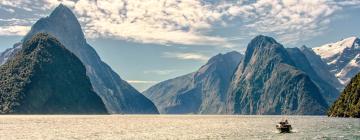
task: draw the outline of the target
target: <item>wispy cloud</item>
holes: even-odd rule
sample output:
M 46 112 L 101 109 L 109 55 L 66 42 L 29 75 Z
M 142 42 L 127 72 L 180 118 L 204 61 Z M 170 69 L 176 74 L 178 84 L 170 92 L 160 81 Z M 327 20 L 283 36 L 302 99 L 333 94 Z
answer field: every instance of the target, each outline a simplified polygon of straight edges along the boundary
M 191 60 L 202 61 L 206 61 L 210 58 L 209 57 L 202 54 L 196 53 L 189 53 L 173 52 L 164 52 L 163 55 L 163 57 L 169 58 L 173 58 L 183 60 Z
M 173 73 L 177 71 L 178 70 L 147 70 L 143 72 L 145 73 L 143 74 L 149 74 L 164 75 L 168 75 Z

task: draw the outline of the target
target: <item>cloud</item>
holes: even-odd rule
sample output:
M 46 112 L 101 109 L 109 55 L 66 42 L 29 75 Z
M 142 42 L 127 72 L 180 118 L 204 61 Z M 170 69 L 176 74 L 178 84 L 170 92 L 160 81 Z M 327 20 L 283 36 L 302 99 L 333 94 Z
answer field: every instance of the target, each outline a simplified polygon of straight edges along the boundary
M 318 35 L 322 33 L 323 30 L 325 30 L 330 21 L 328 17 L 336 11 L 340 9 L 336 4 L 331 4 L 327 1 L 323 0 L 305 1 L 307 0 L 258 0 L 258 1 L 245 5 L 234 4 L 230 6 L 227 12 L 229 16 L 237 17 L 244 20 L 243 27 L 249 28 L 248 30 L 257 32 L 257 34 L 267 34 L 271 33 L 276 35 L 279 39 L 285 43 L 293 43 L 305 40 Z
M 75 11 L 81 18 L 80 19 L 85 26 L 85 32 L 90 37 L 101 37 L 101 36 L 118 38 L 137 41 L 147 43 L 174 44 L 197 45 L 201 45 L 228 46 L 226 39 L 221 37 L 211 36 L 203 32 L 205 30 L 211 30 L 212 23 L 220 20 L 221 13 L 211 6 L 207 5 L 200 1 L 194 0 L 177 1 L 173 0 L 145 0 L 147 1 L 135 0 L 128 1 L 122 0 L 116 0 L 118 1 L 108 0 L 97 1 L 91 0 L 79 0 L 74 6 Z
M 20 36 L 26 35 L 26 33 L 30 30 L 30 26 L 0 26 L 0 35 L 7 35 L 5 36 L 10 35 L 8 36 L 13 35 L 22 35 Z
M 210 58 L 209 57 L 201 54 L 195 53 L 187 53 L 171 52 L 165 52 L 164 54 L 163 52 L 163 57 L 170 58 L 175 58 L 181 60 L 193 60 L 202 61 L 206 61 Z
M 164 75 L 168 75 L 173 73 L 177 71 L 178 70 L 147 70 L 143 72 L 145 73 L 143 74 L 149 74 Z
M 150 81 L 136 80 L 127 80 L 128 83 L 133 84 L 153 84 L 159 82 L 157 81 Z
M 60 3 L 62 3 L 73 9 L 80 21 L 88 38 L 109 37 L 147 43 L 170 44 L 199 45 L 206 45 L 228 47 L 235 46 L 230 43 L 235 36 L 217 36 L 215 30 L 219 30 L 234 22 L 240 22 L 240 25 L 236 24 L 236 29 L 240 32 L 242 36 L 246 35 L 263 34 L 271 35 L 288 44 L 304 41 L 324 33 L 331 22 L 331 16 L 345 7 L 359 7 L 360 0 L 349 0 L 345 1 L 335 0 L 284 0 L 230 1 L 208 2 L 204 0 L 100 0 L 0 0 L 0 7 L 7 9 L 9 13 L 19 10 L 26 11 L 27 15 L 42 13 L 48 12 Z M 0 26 L 25 26 L 18 24 L 5 24 L 0 22 Z

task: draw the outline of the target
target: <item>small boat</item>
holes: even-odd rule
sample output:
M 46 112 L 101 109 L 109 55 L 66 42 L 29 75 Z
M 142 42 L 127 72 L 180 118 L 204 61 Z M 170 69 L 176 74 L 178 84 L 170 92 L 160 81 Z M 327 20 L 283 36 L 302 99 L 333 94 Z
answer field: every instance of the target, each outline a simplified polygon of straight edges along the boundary
M 292 127 L 288 122 L 287 120 L 283 121 L 280 121 L 276 126 L 276 127 L 279 131 L 281 133 L 290 133 L 292 128 Z

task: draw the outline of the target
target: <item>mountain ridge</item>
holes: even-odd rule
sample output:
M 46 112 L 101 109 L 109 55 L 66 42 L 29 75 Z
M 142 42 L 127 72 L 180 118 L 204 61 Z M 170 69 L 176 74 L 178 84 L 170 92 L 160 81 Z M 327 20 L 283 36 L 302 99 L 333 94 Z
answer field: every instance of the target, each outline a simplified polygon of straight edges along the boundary
M 78 57 L 82 61 L 86 68 L 86 72 L 97 94 L 101 97 L 110 113 L 117 114 L 115 113 L 134 114 L 158 114 L 158 111 L 156 107 L 153 103 L 125 81 L 104 62 L 101 59 L 93 48 L 87 43 L 79 23 L 76 17 L 69 8 L 61 4 L 47 17 L 42 18 L 35 23 L 30 30 L 22 40 L 23 43 L 30 39 L 36 33 L 42 32 L 50 34 L 59 40 L 64 46 Z
M 335 75 L 343 85 L 345 85 L 349 82 L 351 78 L 357 74 L 360 70 L 360 39 L 357 37 L 349 37 L 334 43 L 331 43 L 323 45 L 322 46 L 313 48 L 314 52 L 320 56 L 328 65 L 328 67 L 329 71 Z
M 142 93 L 155 102 L 159 109 L 161 113 L 170 114 L 217 114 L 225 114 L 225 105 L 227 89 L 229 83 L 232 75 L 231 74 L 239 62 L 242 56 L 240 53 L 234 51 L 224 54 L 219 54 L 209 59 L 207 63 L 199 68 L 196 72 L 177 77 L 173 79 L 167 80 L 159 83 L 151 87 L 147 90 Z
M 324 114 L 327 107 L 327 104 L 320 93 L 319 89 L 305 73 L 296 69 L 295 64 L 291 59 L 285 48 L 274 39 L 270 37 L 260 35 L 252 39 L 248 45 L 245 55 L 245 57 L 238 67 L 233 77 L 228 94 L 227 112 L 231 114 L 252 114 L 263 115 L 288 114 L 317 115 Z
M 5 64 L 0 66 L 0 94 L 2 102 L 0 104 L 0 113 L 41 114 L 108 114 L 104 104 L 99 96 L 94 92 L 89 79 L 86 75 L 86 71 L 84 66 L 78 58 L 64 47 L 59 41 L 47 34 L 42 33 L 38 33 L 26 42 L 24 44 L 22 48 L 15 54 L 14 58 L 9 60 Z

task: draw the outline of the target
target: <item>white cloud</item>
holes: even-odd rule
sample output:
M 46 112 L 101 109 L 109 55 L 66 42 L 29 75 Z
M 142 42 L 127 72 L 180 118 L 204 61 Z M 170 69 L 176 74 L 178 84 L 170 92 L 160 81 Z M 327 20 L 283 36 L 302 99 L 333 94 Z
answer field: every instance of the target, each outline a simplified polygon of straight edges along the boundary
M 0 7 L 10 9 L 9 13 L 21 8 L 29 13 L 45 13 L 52 9 L 60 3 L 62 3 L 73 9 L 80 21 L 87 36 L 91 38 L 104 37 L 110 37 L 130 40 L 148 43 L 198 45 L 207 45 L 228 47 L 232 47 L 231 40 L 225 37 L 217 36 L 211 33 L 214 28 L 214 24 L 226 26 L 230 23 L 241 21 L 241 24 L 236 27 L 242 35 L 263 34 L 274 34 L 281 42 L 288 43 L 300 42 L 324 33 L 331 21 L 330 16 L 347 6 L 359 7 L 360 0 L 349 0 L 345 1 L 335 0 L 267 0 L 247 1 L 243 0 L 235 1 L 223 1 L 213 4 L 200 0 L 75 0 L 0 0 Z M 7 24 L 4 26 L 25 26 L 18 24 Z
M 305 40 L 320 34 L 325 30 L 329 23 L 329 16 L 333 14 L 336 11 L 340 9 L 338 5 L 324 0 L 313 0 L 309 1 L 305 0 L 258 0 L 258 1 L 245 5 L 241 5 L 235 4 L 231 5 L 228 11 L 228 15 L 244 19 L 244 27 L 249 28 L 250 31 L 257 32 L 257 34 L 266 34 L 271 33 L 276 35 L 282 42 L 287 43 L 293 43 Z
M 128 83 L 133 84 L 153 84 L 159 82 L 157 81 L 150 81 L 136 80 L 127 80 Z
M 26 34 L 30 29 L 30 27 L 28 26 L 0 26 L 0 35 L 20 35 L 22 36 Z
M 164 75 L 168 75 L 173 73 L 177 71 L 178 70 L 147 70 L 143 72 L 145 73 L 143 74 L 149 74 Z
M 209 57 L 201 54 L 195 53 L 187 53 L 171 52 L 165 52 L 164 54 L 163 52 L 163 57 L 170 58 L 174 58 L 182 60 L 193 60 L 202 61 L 206 61 L 210 58 Z
M 85 32 L 90 37 L 108 36 L 113 37 L 138 41 L 148 43 L 156 43 L 167 44 L 172 43 L 190 45 L 204 45 L 229 46 L 226 39 L 219 37 L 206 35 L 203 31 L 206 30 L 211 30 L 212 23 L 219 20 L 221 16 L 221 13 L 209 5 L 207 5 L 200 1 L 194 0 L 175 1 L 173 0 L 134 0 L 128 1 L 122 0 L 118 1 L 108 0 L 97 1 L 91 0 L 79 0 L 74 6 L 75 11 L 81 18 L 80 19 L 85 26 Z

